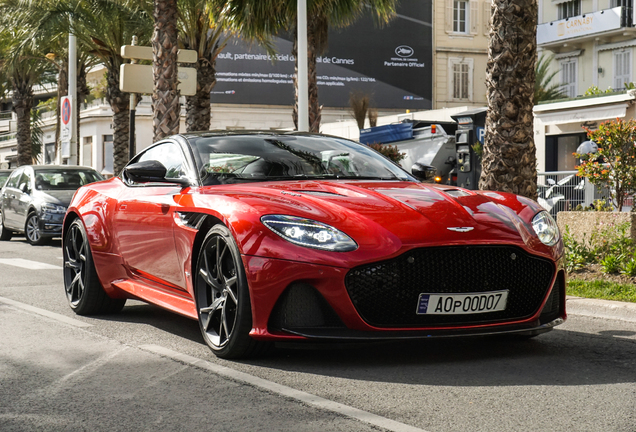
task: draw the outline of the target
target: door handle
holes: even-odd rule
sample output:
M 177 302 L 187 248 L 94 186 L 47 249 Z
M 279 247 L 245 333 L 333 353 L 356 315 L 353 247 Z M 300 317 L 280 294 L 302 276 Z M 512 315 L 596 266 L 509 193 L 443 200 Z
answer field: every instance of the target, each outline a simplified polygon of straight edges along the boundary
M 121 204 L 119 208 L 119 210 L 125 210 L 127 207 L 127 205 L 125 204 Z

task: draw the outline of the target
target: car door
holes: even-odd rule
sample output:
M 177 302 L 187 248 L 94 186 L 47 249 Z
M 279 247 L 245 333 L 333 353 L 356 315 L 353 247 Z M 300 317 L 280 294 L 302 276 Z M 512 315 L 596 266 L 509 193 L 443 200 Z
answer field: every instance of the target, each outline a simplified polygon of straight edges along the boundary
M 20 180 L 24 173 L 24 168 L 17 168 L 9 178 L 2 192 L 2 208 L 4 224 L 5 227 L 15 229 L 23 229 L 23 226 L 18 226 L 18 216 L 19 190 L 18 188 Z
M 24 230 L 28 213 L 28 212 L 33 200 L 32 196 L 34 185 L 34 177 L 32 168 L 26 167 L 18 183 L 18 185 L 15 203 L 16 212 L 15 212 L 17 228 Z
M 139 184 L 128 182 L 118 199 L 114 220 L 122 257 L 129 268 L 146 278 L 155 280 L 159 282 L 173 284 L 185 290 L 184 268 L 179 262 L 173 233 L 174 221 L 174 213 L 177 207 L 175 200 L 181 195 L 181 185 L 161 183 Z M 192 171 L 179 144 L 170 141 L 161 143 L 150 148 L 133 160 L 133 162 L 156 160 L 162 163 L 167 169 L 167 178 L 176 178 L 189 175 Z

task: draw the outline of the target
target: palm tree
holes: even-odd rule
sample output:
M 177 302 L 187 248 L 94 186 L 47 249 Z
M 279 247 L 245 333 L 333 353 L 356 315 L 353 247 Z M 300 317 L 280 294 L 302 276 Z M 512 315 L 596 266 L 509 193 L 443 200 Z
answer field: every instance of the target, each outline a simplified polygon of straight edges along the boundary
M 177 0 L 154 0 L 153 16 L 154 20 L 154 31 L 151 41 L 153 49 L 153 79 L 154 83 L 152 96 L 154 141 L 158 140 L 173 134 L 178 133 L 180 121 L 180 106 L 179 101 L 180 93 L 178 87 L 178 70 L 177 57 L 178 51 L 177 28 Z
M 307 8 L 308 18 L 308 44 L 309 124 L 311 132 L 319 132 L 321 109 L 319 105 L 316 66 L 316 57 L 328 49 L 328 31 L 330 26 L 342 28 L 352 24 L 368 7 L 380 23 L 387 23 L 395 14 L 395 7 L 399 0 L 308 0 Z M 292 30 L 296 33 L 296 24 L 297 0 L 209 0 L 223 8 L 224 12 L 229 20 L 241 34 L 249 38 L 262 37 L 275 34 L 282 30 Z M 296 92 L 293 116 L 294 122 L 297 127 L 298 103 L 297 84 L 294 78 Z M 297 47 L 295 42 L 292 54 L 297 58 Z M 296 61 L 296 73 L 299 68 Z
M 28 30 L 20 27 L 10 27 L 3 24 L 0 30 L 0 45 L 2 52 L 0 67 L 8 81 L 12 92 L 12 108 L 17 117 L 17 130 L 16 134 L 18 158 L 17 162 L 18 166 L 31 164 L 33 160 L 32 151 L 31 114 L 33 107 L 33 87 L 39 84 L 45 84 L 53 78 L 51 67 L 41 54 L 30 49 L 29 45 L 23 43 L 29 35 Z
M 79 45 L 100 61 L 107 70 L 107 85 L 106 98 L 113 112 L 113 155 L 115 176 L 119 173 L 129 160 L 128 142 L 129 138 L 129 94 L 119 91 L 120 66 L 125 62 L 120 54 L 121 46 L 131 42 L 133 34 L 137 36 L 141 45 L 148 43 L 152 27 L 152 20 L 145 11 L 143 2 L 128 0 L 61 0 L 48 12 L 49 19 L 61 16 L 72 18 L 66 21 L 68 26 L 64 31 L 71 31 L 76 37 Z
M 552 83 L 552 81 L 559 71 L 558 70 L 551 72 L 549 70 L 553 57 L 542 53 L 537 62 L 535 73 L 534 99 L 533 100 L 535 105 L 541 101 L 547 101 L 566 97 L 566 94 L 562 84 L 556 83 Z
M 187 132 L 209 130 L 211 115 L 210 104 L 210 93 L 216 82 L 215 62 L 218 55 L 226 45 L 227 39 L 224 35 L 223 18 L 222 14 L 207 5 L 207 0 L 178 0 L 179 14 L 178 24 L 179 28 L 179 44 L 181 48 L 197 51 L 198 59 L 196 64 L 197 74 L 197 90 L 195 96 L 186 96 L 186 128 Z
M 482 171 L 479 183 L 479 189 L 513 192 L 533 199 L 537 198 L 536 150 L 533 138 L 533 101 L 535 77 L 536 48 L 537 0 L 493 0 L 486 77 L 488 105 L 485 140 L 482 162 Z

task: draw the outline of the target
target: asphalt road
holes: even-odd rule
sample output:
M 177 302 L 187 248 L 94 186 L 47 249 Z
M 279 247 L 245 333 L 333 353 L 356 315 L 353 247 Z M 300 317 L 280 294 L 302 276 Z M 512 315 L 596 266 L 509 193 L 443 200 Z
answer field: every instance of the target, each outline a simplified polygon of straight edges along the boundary
M 21 237 L 0 244 L 0 431 L 130 430 L 299 431 L 354 431 L 377 430 L 445 432 L 456 431 L 636 431 L 636 322 L 571 315 L 565 325 L 529 341 L 494 338 L 433 340 L 423 342 L 333 346 L 285 346 L 264 359 L 236 362 L 218 360 L 204 345 L 196 322 L 139 302 L 129 302 L 121 314 L 91 318 L 75 316 L 66 303 L 62 281 L 62 253 L 59 241 L 43 247 L 31 247 Z

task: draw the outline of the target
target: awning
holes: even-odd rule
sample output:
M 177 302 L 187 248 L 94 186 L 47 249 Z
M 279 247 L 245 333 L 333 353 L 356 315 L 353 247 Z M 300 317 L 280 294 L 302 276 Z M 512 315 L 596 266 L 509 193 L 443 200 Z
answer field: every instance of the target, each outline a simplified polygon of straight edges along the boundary
M 575 123 L 580 123 L 588 121 L 611 120 L 618 118 L 624 118 L 626 114 L 627 104 L 619 104 L 617 105 L 605 106 L 601 107 L 582 109 L 578 109 L 563 111 L 541 114 L 535 113 L 535 118 L 539 120 L 545 125 Z

